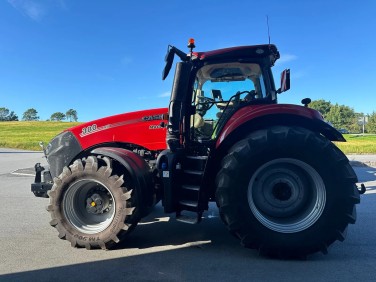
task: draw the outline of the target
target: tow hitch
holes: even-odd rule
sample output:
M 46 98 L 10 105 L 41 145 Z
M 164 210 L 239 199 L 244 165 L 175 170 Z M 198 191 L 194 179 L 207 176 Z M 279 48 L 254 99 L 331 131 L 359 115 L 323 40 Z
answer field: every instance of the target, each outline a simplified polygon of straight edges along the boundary
M 364 184 L 363 183 L 359 185 L 361 186 L 356 188 L 358 189 L 358 190 L 360 194 L 364 194 L 366 192 L 366 188 Z
M 40 163 L 38 163 L 34 165 L 35 171 L 35 178 L 34 183 L 31 184 L 31 190 L 34 194 L 37 197 L 41 197 L 48 198 L 48 196 L 47 192 L 52 189 L 53 183 L 52 178 L 50 172 L 43 167 Z

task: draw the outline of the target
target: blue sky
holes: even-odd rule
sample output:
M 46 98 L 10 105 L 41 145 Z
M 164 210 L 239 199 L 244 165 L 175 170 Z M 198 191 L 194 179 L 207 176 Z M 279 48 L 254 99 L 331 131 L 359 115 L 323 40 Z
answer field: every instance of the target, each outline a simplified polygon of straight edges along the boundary
M 291 90 L 279 96 L 279 102 L 299 104 L 302 98 L 309 97 L 313 100 L 321 99 L 349 106 L 357 112 L 370 113 L 376 110 L 376 16 L 376 1 L 370 0 L 356 1 L 338 0 L 292 1 L 211 0 L 203 1 L 143 0 L 133 1 L 107 0 L 2 0 L 0 4 L 0 107 L 5 107 L 13 111 L 21 118 L 26 109 L 35 108 L 42 120 L 47 120 L 53 112 L 64 112 L 73 107 L 78 113 L 79 121 L 86 121 L 110 115 L 137 110 L 168 106 L 173 70 L 166 81 L 160 80 L 168 43 L 186 51 L 187 39 L 193 37 L 196 41 L 197 51 L 204 51 L 233 46 L 267 43 L 266 14 L 269 18 L 271 42 L 276 44 L 281 54 L 281 59 L 273 69 L 277 85 L 283 68 L 291 68 Z

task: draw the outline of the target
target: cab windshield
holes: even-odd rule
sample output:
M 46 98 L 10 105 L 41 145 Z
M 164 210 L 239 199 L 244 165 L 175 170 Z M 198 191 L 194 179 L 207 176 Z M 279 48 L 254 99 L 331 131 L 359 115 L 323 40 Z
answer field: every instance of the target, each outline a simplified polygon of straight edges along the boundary
M 261 69 L 258 64 L 250 63 L 223 63 L 219 64 L 206 65 L 198 71 L 196 76 L 192 104 L 196 107 L 196 112 L 191 119 L 191 125 L 194 129 L 194 139 L 210 139 L 215 138 L 221 123 L 227 119 L 237 108 L 265 99 L 266 95 L 265 85 Z

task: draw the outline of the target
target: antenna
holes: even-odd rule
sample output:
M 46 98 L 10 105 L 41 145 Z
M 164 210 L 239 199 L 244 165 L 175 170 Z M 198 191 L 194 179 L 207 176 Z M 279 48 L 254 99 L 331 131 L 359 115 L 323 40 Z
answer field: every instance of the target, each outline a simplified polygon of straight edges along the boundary
M 268 32 L 268 40 L 270 46 L 270 31 L 269 26 L 268 15 L 266 15 L 267 26 Z

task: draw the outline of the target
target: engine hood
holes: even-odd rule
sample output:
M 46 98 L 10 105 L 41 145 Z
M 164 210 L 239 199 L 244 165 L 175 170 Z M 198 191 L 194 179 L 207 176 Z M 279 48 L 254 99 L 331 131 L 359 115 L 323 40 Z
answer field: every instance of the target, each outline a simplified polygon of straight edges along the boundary
M 145 148 L 149 150 L 162 150 L 166 149 L 166 128 L 161 126 L 161 122 L 167 119 L 168 108 L 159 108 L 157 109 L 153 109 L 120 114 L 99 119 L 84 123 L 66 130 L 71 132 L 77 139 L 83 149 L 98 145 L 98 144 L 115 143 L 125 143 L 137 145 Z

